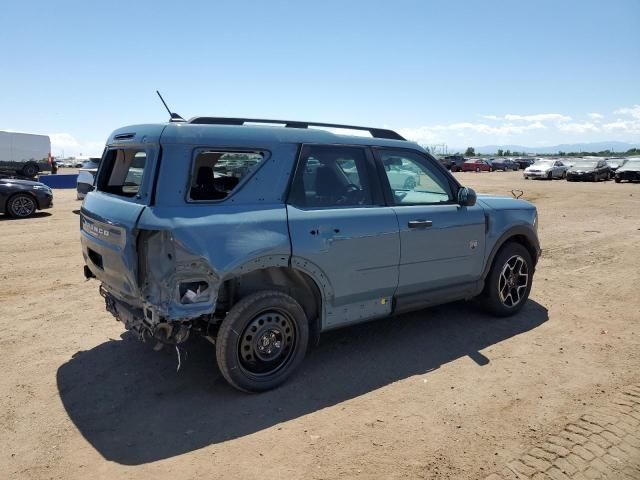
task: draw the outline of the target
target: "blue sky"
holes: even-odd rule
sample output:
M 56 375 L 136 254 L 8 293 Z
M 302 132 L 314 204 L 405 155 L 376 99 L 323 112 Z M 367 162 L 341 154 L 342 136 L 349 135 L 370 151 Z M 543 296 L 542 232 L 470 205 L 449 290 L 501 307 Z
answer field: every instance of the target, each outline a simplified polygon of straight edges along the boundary
M 392 127 L 425 144 L 446 142 L 451 146 L 498 144 L 551 145 L 559 143 L 611 140 L 640 142 L 640 2 L 636 0 L 448 1 L 210 1 L 44 2 L 4 0 L 0 15 L 0 129 L 51 134 L 54 154 L 98 154 L 109 132 L 126 124 L 165 121 L 167 116 L 154 93 L 159 88 L 173 109 L 187 118 L 198 114 L 296 119 Z

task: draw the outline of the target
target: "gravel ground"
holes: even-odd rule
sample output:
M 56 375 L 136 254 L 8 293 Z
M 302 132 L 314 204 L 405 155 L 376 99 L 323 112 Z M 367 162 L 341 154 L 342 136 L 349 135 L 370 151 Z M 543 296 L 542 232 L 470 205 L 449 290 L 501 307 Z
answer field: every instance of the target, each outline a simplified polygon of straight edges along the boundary
M 482 192 L 508 194 L 512 188 L 524 190 L 524 197 L 539 206 L 542 253 L 530 301 L 518 316 L 497 320 L 478 313 L 468 304 L 459 303 L 332 332 L 308 356 L 298 375 L 277 391 L 247 396 L 228 387 L 217 370 L 213 347 L 202 340 L 193 342 L 178 374 L 174 351 L 153 352 L 150 345 L 137 343 L 105 310 L 95 282 L 83 280 L 75 191 L 55 191 L 55 207 L 28 220 L 0 219 L 0 398 L 0 479 L 6 479 L 289 478 L 321 479 L 346 478 L 639 478 L 638 393 L 640 370 L 640 184 L 570 183 L 563 181 L 524 181 L 519 173 L 456 173 L 462 182 Z

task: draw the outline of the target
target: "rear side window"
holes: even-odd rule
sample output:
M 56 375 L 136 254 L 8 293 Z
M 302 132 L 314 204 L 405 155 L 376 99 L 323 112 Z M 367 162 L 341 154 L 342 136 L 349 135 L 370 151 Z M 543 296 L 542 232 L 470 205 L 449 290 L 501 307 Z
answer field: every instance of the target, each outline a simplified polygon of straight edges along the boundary
M 357 147 L 329 146 L 314 146 L 304 146 L 299 160 L 295 178 L 292 184 L 289 199 L 290 204 L 304 208 L 332 208 L 369 206 L 373 204 L 365 153 L 364 149 Z
M 235 152 L 216 150 L 207 150 L 198 153 L 194 161 L 190 182 L 189 199 L 195 201 L 203 201 L 222 200 L 231 194 L 245 177 L 255 170 L 263 161 L 265 157 L 265 152 Z
M 114 149 L 107 151 L 103 161 L 103 167 L 100 172 L 97 182 L 97 190 L 104 192 L 126 197 L 132 197 L 138 194 L 140 189 L 147 159 L 146 152 L 133 149 Z

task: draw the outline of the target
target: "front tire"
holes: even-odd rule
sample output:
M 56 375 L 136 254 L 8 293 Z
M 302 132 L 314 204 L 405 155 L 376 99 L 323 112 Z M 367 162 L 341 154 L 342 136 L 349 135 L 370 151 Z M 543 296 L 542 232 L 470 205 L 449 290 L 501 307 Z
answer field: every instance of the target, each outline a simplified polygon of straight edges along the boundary
M 509 242 L 503 246 L 494 259 L 491 269 L 485 281 L 485 287 L 478 299 L 481 306 L 491 314 L 502 317 L 513 315 L 519 311 L 527 301 L 531 289 L 534 267 L 531 256 L 524 246 L 515 242 Z
M 307 347 L 309 335 L 308 319 L 299 303 L 289 295 L 275 290 L 265 290 L 248 295 L 233 306 L 222 323 L 216 341 L 216 356 L 219 367 L 224 377 L 233 387 L 246 392 L 259 392 L 269 390 L 277 387 L 290 377 L 303 360 Z
M 10 198 L 7 204 L 7 212 L 11 217 L 18 218 L 26 218 L 34 214 L 37 208 L 36 200 L 31 195 L 23 193 L 19 193 Z

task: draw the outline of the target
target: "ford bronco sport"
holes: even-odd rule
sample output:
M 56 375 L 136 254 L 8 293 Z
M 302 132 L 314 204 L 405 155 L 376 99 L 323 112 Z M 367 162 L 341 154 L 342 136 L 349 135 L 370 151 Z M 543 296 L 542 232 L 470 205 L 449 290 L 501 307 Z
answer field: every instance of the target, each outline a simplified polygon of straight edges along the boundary
M 266 391 L 284 382 L 300 364 L 310 343 L 315 342 L 321 332 L 368 320 L 390 316 L 456 300 L 473 299 L 497 316 L 511 315 L 521 310 L 528 297 L 539 252 L 536 208 L 525 200 L 479 195 L 461 185 L 445 168 L 422 148 L 391 130 L 304 122 L 198 117 L 164 124 L 130 126 L 115 131 L 108 140 L 92 192 L 87 194 L 81 212 L 81 238 L 86 277 L 97 277 L 107 310 L 140 338 L 176 346 L 198 333 L 215 344 L 218 366 L 229 384 L 244 391 Z M 364 130 L 370 137 L 340 135 L 330 128 Z

